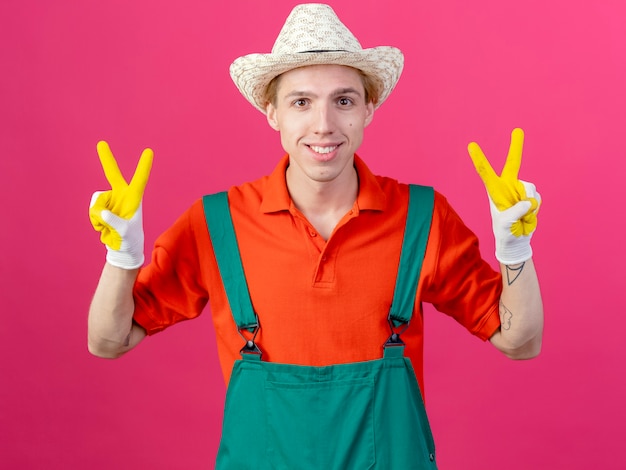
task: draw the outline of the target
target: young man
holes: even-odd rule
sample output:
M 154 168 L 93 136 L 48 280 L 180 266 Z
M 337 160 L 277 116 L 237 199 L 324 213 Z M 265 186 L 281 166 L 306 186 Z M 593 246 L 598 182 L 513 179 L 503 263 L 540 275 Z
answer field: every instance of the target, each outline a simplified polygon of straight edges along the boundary
M 363 48 L 327 5 L 298 5 L 287 19 L 270 54 L 252 54 L 235 60 L 230 73 L 242 94 L 267 117 L 268 124 L 279 133 L 286 154 L 271 175 L 230 189 L 225 198 L 213 197 L 197 201 L 157 241 L 150 264 L 144 267 L 141 201 L 152 161 L 152 151 L 145 150 L 130 185 L 125 182 L 106 143 L 98 143 L 98 152 L 112 190 L 93 194 L 90 217 L 107 248 L 107 260 L 91 306 L 89 318 L 89 349 L 95 355 L 112 358 L 124 354 L 148 336 L 181 321 L 197 317 L 210 300 L 222 371 L 229 388 L 217 468 L 436 468 L 434 446 L 422 402 L 422 302 L 429 302 L 514 360 L 535 357 L 541 348 L 543 308 L 530 245 L 540 199 L 533 185 L 517 180 L 523 139 L 521 130 L 513 131 L 510 154 L 501 177 L 495 174 L 476 143 L 468 150 L 489 192 L 500 272 L 494 272 L 480 256 L 476 239 L 440 194 L 372 174 L 356 153 L 368 124 L 396 84 L 403 66 L 402 52 L 392 47 Z

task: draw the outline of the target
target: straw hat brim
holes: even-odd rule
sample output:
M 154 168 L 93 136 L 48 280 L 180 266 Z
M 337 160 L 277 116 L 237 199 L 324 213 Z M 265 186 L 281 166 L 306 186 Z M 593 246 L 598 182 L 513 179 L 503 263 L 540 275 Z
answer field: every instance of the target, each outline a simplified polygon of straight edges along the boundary
M 232 79 L 239 90 L 246 99 L 261 112 L 265 113 L 264 93 L 271 80 L 281 74 L 296 68 L 313 65 L 329 64 L 349 66 L 360 70 L 374 79 L 378 86 L 379 95 L 376 107 L 380 106 L 387 98 L 398 82 L 403 68 L 403 53 L 398 49 L 391 46 L 381 46 L 372 48 L 353 51 L 308 52 L 287 54 L 251 54 L 240 57 L 231 64 L 230 71 Z

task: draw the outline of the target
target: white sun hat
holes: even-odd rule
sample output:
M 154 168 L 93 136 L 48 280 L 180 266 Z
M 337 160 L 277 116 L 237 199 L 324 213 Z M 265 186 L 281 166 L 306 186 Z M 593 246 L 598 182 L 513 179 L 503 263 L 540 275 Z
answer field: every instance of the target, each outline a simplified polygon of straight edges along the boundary
M 238 58 L 230 65 L 230 75 L 235 84 L 244 97 L 261 112 L 265 113 L 264 93 L 271 80 L 282 73 L 296 68 L 310 65 L 329 64 L 345 65 L 358 69 L 373 78 L 378 87 L 379 96 L 376 104 L 377 108 L 385 101 L 395 86 L 403 69 L 404 59 L 402 52 L 395 47 L 385 46 L 363 49 L 354 35 L 340 20 L 330 6 L 322 4 L 301 4 L 293 9 L 282 28 L 269 54 L 250 54 Z

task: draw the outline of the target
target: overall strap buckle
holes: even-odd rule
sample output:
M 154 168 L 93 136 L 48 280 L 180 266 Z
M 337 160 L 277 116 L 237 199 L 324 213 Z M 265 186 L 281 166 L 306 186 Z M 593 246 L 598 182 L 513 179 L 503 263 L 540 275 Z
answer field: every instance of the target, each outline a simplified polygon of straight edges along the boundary
M 245 342 L 245 345 L 241 348 L 240 353 L 244 359 L 247 355 L 249 357 L 257 355 L 256 359 L 261 360 L 262 352 L 258 346 L 255 341 L 257 334 L 261 326 L 257 325 L 252 328 L 238 328 L 238 332 L 239 334 Z M 252 336 L 249 338 L 244 335 L 243 331 L 249 332 Z
M 382 348 L 405 346 L 405 344 L 400 337 L 401 334 L 405 332 L 409 325 L 409 322 L 403 323 L 396 327 L 393 320 L 390 318 L 388 318 L 388 323 L 391 331 L 391 335 L 384 344 Z

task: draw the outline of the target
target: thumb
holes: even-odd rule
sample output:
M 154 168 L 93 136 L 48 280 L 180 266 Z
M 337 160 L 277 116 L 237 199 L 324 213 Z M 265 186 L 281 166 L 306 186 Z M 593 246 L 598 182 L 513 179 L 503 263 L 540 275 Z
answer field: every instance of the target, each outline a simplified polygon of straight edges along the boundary
M 115 229 L 119 229 L 124 223 L 124 219 L 118 216 L 109 210 L 104 209 L 106 210 L 102 210 L 101 215 L 103 222 Z
M 515 221 L 519 220 L 531 211 L 533 205 L 531 201 L 527 200 L 522 200 L 502 212 L 504 215 L 505 213 L 508 220 Z

